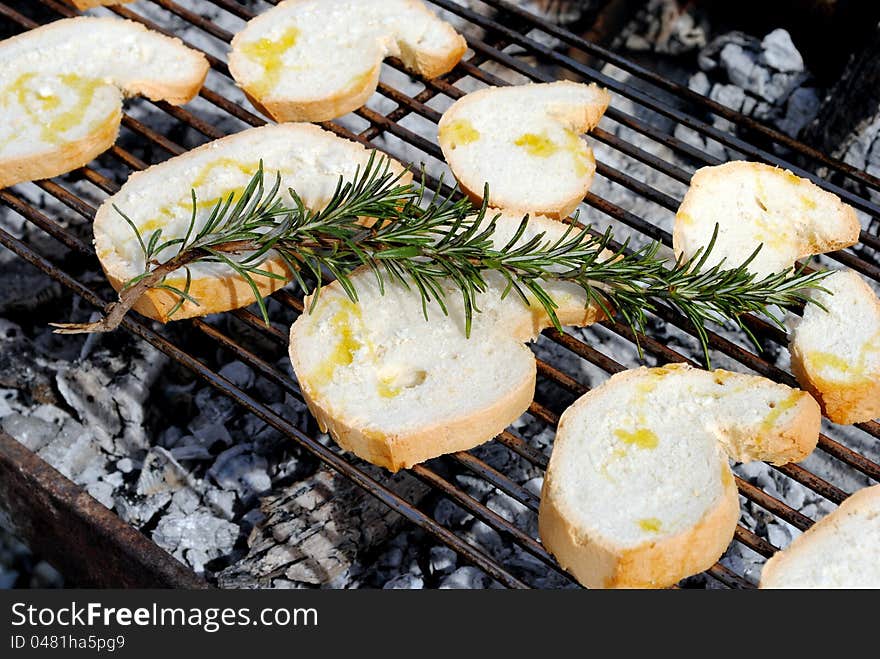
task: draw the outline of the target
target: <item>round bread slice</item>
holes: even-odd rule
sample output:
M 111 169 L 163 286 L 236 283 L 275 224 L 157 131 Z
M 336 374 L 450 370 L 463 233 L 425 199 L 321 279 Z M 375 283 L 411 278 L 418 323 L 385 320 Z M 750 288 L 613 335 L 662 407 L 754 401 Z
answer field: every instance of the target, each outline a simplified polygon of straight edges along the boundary
M 764 566 L 761 577 L 760 589 L 847 588 L 880 588 L 880 484 L 860 490 L 849 497 L 838 508 L 794 540 L 788 548 L 775 554 Z
M 535 213 L 561 219 L 571 214 L 589 189 L 595 170 L 595 162 L 592 151 L 580 135 L 596 126 L 610 102 L 610 93 L 594 84 L 588 85 L 563 81 L 552 83 L 482 89 L 458 100 L 444 113 L 439 123 L 439 142 L 446 160 L 463 190 L 475 201 L 482 202 L 485 183 L 489 186 L 489 205 L 511 211 Z
M 319 209 L 330 199 L 340 179 L 349 180 L 369 161 L 370 153 L 363 145 L 343 139 L 312 124 L 283 124 L 253 128 L 209 143 L 131 176 L 118 192 L 107 199 L 97 211 L 94 222 L 95 245 L 99 261 L 116 291 L 145 270 L 143 251 L 134 232 L 116 208 L 122 211 L 137 227 L 145 242 L 160 228 L 162 241 L 186 236 L 192 213 L 192 189 L 197 195 L 196 232 L 203 226 L 218 200 L 228 198 L 231 192 L 239 196 L 263 161 L 265 186 L 271 187 L 277 174 L 281 177 L 282 200 L 292 204 L 288 189 L 294 189 L 309 209 Z M 172 318 L 168 315 L 178 301 L 176 293 L 163 289 L 149 289 L 133 308 L 146 316 L 165 322 L 238 308 L 254 302 L 254 295 L 248 284 L 228 266 L 220 263 L 197 263 L 189 266 L 192 279 L 190 293 L 199 303 L 185 302 Z M 259 267 L 278 274 L 290 275 L 281 258 L 271 252 Z M 257 275 L 255 280 L 262 295 L 268 295 L 284 285 L 284 281 Z M 181 269 L 167 276 L 165 283 L 180 289 L 185 285 L 185 271 Z M 178 246 L 172 246 L 158 256 L 164 262 L 175 256 Z M 392 172 L 404 172 L 401 164 L 390 161 Z M 404 181 L 412 180 L 409 173 L 404 173 Z M 246 259 L 247 253 L 233 258 Z
M 855 211 L 836 196 L 786 170 L 760 163 L 737 161 L 717 166 L 700 168 L 694 175 L 674 221 L 673 244 L 676 255 L 688 258 L 709 244 L 717 222 L 719 237 L 704 267 L 711 267 L 724 260 L 725 267 L 735 267 L 741 264 L 761 245 L 761 250 L 749 266 L 749 270 L 760 275 L 767 275 L 791 268 L 798 259 L 847 247 L 858 241 L 860 227 Z
M 742 461 L 762 459 L 780 464 L 803 459 L 816 447 L 821 418 L 818 406 L 809 394 L 759 377 L 718 370 L 708 372 L 681 364 L 656 368 L 641 368 L 620 373 L 575 402 L 561 417 L 543 489 L 539 515 L 540 538 L 549 551 L 585 586 L 602 588 L 665 587 L 711 566 L 723 553 L 732 538 L 739 515 L 737 490 L 726 456 Z
M 181 41 L 149 30 L 135 22 L 111 18 L 78 17 L 54 22 L 0 42 L 0 106 L 4 115 L 0 127 L 0 188 L 21 182 L 52 177 L 82 166 L 114 144 L 120 126 L 123 95 L 142 94 L 152 99 L 181 104 L 190 101 L 202 86 L 208 70 L 208 63 L 203 55 L 184 46 Z
M 372 272 L 363 269 L 352 276 L 359 302 L 353 303 L 336 282 L 323 289 L 314 309 L 308 310 L 291 326 L 290 358 L 308 405 L 323 430 L 329 432 L 339 445 L 374 464 L 396 471 L 449 452 L 469 449 L 491 439 L 527 410 L 534 393 L 536 370 L 534 355 L 522 342 L 532 340 L 551 322 L 537 301 L 527 305 L 513 293 L 501 299 L 506 283 L 488 273 L 489 290 L 478 296 L 479 313 L 474 314 L 470 338 L 465 335 L 465 320 L 459 291 L 450 285 L 446 286 L 449 315 L 445 317 L 436 302 L 427 304 L 428 320 L 424 317 L 420 294 L 402 285 L 387 283 L 383 295 Z M 599 309 L 588 305 L 582 289 L 568 283 L 550 282 L 545 287 L 559 307 L 556 313 L 562 323 L 584 326 L 601 319 Z M 521 242 L 543 231 L 549 240 L 556 240 L 567 227 L 548 218 L 532 217 Z M 498 217 L 493 242 L 499 248 L 508 243 L 521 223 L 521 216 L 508 214 Z
M 230 72 L 255 106 L 278 121 L 323 121 L 339 117 L 364 105 L 377 87 L 382 60 L 390 56 L 399 57 L 407 68 L 425 77 L 432 78 L 446 73 L 456 65 L 467 49 L 465 41 L 449 24 L 439 19 L 418 0 L 287 0 L 251 20 L 233 40 L 229 61 Z
M 801 385 L 815 396 L 829 419 L 837 423 L 848 424 L 868 421 L 880 416 L 880 300 L 868 284 L 853 271 L 837 271 L 822 281 L 822 285 L 828 292 L 816 289 L 810 296 L 823 306 L 807 305 L 802 318 L 794 321 L 790 337 L 790 347 L 793 371 Z

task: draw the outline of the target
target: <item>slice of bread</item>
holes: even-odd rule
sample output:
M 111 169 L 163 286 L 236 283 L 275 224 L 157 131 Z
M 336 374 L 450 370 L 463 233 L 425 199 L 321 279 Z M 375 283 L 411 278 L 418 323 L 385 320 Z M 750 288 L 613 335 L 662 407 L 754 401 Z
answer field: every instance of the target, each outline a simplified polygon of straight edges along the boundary
M 710 267 L 724 259 L 725 267 L 736 267 L 745 261 L 759 245 L 764 245 L 749 267 L 750 271 L 765 275 L 791 268 L 798 259 L 847 247 L 858 241 L 860 226 L 854 210 L 836 196 L 786 170 L 759 163 L 738 161 L 700 169 L 694 174 L 689 188 L 675 218 L 673 237 L 673 246 L 677 256 L 691 257 L 710 242 L 716 223 L 719 227 L 717 241 L 705 267 Z
M 399 57 L 407 68 L 430 79 L 450 71 L 458 62 L 467 49 L 465 41 L 449 24 L 439 19 L 419 0 L 287 0 L 249 21 L 233 40 L 229 61 L 230 72 L 255 106 L 278 121 L 323 121 L 338 117 L 363 106 L 377 87 L 382 60 L 390 56 Z
M 847 588 L 880 588 L 880 484 L 860 490 L 849 497 L 837 509 L 794 540 L 788 548 L 775 554 L 764 566 L 761 577 L 760 589 Z
M 130 3 L 134 0 L 71 0 L 74 7 L 80 10 L 85 10 L 101 6 L 106 6 Z
M 54 22 L 0 42 L 0 107 L 4 113 L 0 126 L 0 188 L 21 182 L 55 176 L 82 166 L 114 144 L 120 126 L 123 95 L 141 94 L 155 100 L 161 99 L 177 104 L 188 102 L 197 94 L 207 74 L 208 64 L 203 55 L 184 46 L 180 41 L 149 30 L 135 22 L 111 18 L 78 17 Z
M 552 83 L 482 89 L 458 100 L 444 113 L 439 123 L 439 142 L 446 160 L 463 190 L 476 202 L 482 201 L 485 183 L 489 185 L 489 205 L 511 211 L 535 213 L 561 219 L 571 214 L 589 189 L 595 170 L 593 152 L 580 135 L 596 127 L 610 101 L 609 92 L 594 85 L 562 81 Z
M 99 260 L 109 280 L 116 290 L 144 270 L 143 252 L 132 229 L 113 207 L 121 209 L 139 229 L 145 242 L 161 227 L 163 241 L 186 235 L 192 212 L 191 189 L 197 193 L 196 231 L 203 226 L 216 202 L 233 192 L 240 194 L 263 160 L 266 185 L 271 187 L 277 173 L 281 175 L 282 199 L 292 204 L 288 190 L 294 189 L 310 209 L 322 207 L 332 195 L 340 177 L 349 181 L 368 160 L 370 153 L 364 146 L 341 138 L 316 126 L 308 124 L 283 124 L 253 128 L 209 143 L 131 176 L 118 192 L 107 199 L 97 211 L 94 222 L 95 244 Z M 146 316 L 164 322 L 233 309 L 250 304 L 255 298 L 249 285 L 228 266 L 217 263 L 199 263 L 191 266 L 191 295 L 201 303 L 197 306 L 188 300 L 171 318 L 169 314 L 179 297 L 166 289 L 150 289 L 133 308 Z M 255 275 L 260 292 L 266 296 L 281 287 L 285 282 Z M 281 259 L 270 255 L 260 268 L 280 274 L 289 274 Z M 166 283 L 180 288 L 185 284 L 185 272 L 181 269 L 167 277 Z M 159 258 L 165 262 L 176 254 L 176 246 L 163 251 Z M 403 170 L 401 165 L 391 162 L 395 173 Z M 407 172 L 404 181 L 412 180 Z
M 847 424 L 868 421 L 880 416 L 880 300 L 867 283 L 856 273 L 848 270 L 836 272 L 823 280 L 822 286 L 830 292 L 815 290 L 810 295 L 825 308 L 814 305 L 806 305 L 802 319 L 793 320 L 790 338 L 792 368 L 800 384 L 817 398 L 828 418 L 836 423 Z
M 363 269 L 352 276 L 359 301 L 353 304 L 336 282 L 323 290 L 313 311 L 306 311 L 291 327 L 289 356 L 312 414 L 343 448 L 374 464 L 396 471 L 446 453 L 473 448 L 497 435 L 527 409 L 534 394 L 536 371 L 534 355 L 522 342 L 532 340 L 551 322 L 536 300 L 527 306 L 513 293 L 502 299 L 505 281 L 488 272 L 489 290 L 478 296 L 479 313 L 475 313 L 470 337 L 466 337 L 460 293 L 450 284 L 446 286 L 449 316 L 444 316 L 436 302 L 427 304 L 429 320 L 425 319 L 419 294 L 399 284 L 386 284 L 383 296 L 371 271 Z M 557 313 L 562 323 L 585 326 L 600 319 L 599 309 L 587 305 L 584 292 L 572 284 L 553 282 L 545 286 L 559 306 Z M 544 231 L 549 241 L 561 235 L 567 227 L 548 218 L 532 217 L 522 241 Z M 505 213 L 498 220 L 492 242 L 500 248 L 512 239 L 522 217 Z
M 737 489 L 726 457 L 741 461 L 761 459 L 780 464 L 803 459 L 816 447 L 821 418 L 818 406 L 809 394 L 759 377 L 718 370 L 709 372 L 684 365 L 670 365 L 660 368 L 641 368 L 620 373 L 575 402 L 562 415 L 544 483 L 539 515 L 540 538 L 549 551 L 586 586 L 593 587 L 665 587 L 711 566 L 722 554 L 732 538 L 739 515 Z

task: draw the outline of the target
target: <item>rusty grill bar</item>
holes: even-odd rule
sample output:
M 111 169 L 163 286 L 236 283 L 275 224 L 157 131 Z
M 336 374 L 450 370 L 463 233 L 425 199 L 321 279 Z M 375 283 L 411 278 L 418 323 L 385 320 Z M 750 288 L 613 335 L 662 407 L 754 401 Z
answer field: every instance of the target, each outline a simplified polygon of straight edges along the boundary
M 834 159 L 502 0 L 482 0 L 489 7 L 505 12 L 507 25 L 447 0 L 432 0 L 435 6 L 450 11 L 483 30 L 483 39 L 464 29 L 472 52 L 450 73 L 436 80 L 419 80 L 425 89 L 411 96 L 383 82 L 377 92 L 397 105 L 385 115 L 365 107 L 355 112 L 368 126 L 356 133 L 333 121 L 320 124 L 338 135 L 375 147 L 374 140 L 386 134 L 421 151 L 426 161 L 443 161 L 438 145 L 399 123 L 411 115 L 436 123 L 441 114 L 427 104 L 438 95 L 458 99 L 465 93 L 457 86 L 466 76 L 487 84 L 508 84 L 482 66 L 490 61 L 537 82 L 553 79 L 520 57 L 504 50 L 516 44 L 525 54 L 582 79 L 597 82 L 645 111 L 636 116 L 619 109 L 616 97 L 601 124 L 620 124 L 702 165 L 718 164 L 718 158 L 669 134 L 641 115 L 662 117 L 684 125 L 748 158 L 781 165 L 820 184 L 880 223 L 880 205 L 842 185 L 843 180 L 862 190 L 880 191 L 880 179 Z M 177 346 L 136 315 L 124 320 L 125 329 L 145 340 L 307 450 L 504 585 L 513 588 L 529 587 L 482 548 L 458 536 L 363 470 L 360 461 L 308 435 Z M 535 538 L 470 496 L 430 463 L 414 467 L 412 474 L 554 570 L 568 576 Z M 230 336 L 199 319 L 184 322 L 296 398 L 303 400 L 297 384 L 268 360 L 243 345 L 240 337 Z M 99 269 L 91 246 L 66 229 L 60 218 L 48 217 L 14 189 L 0 190 L 1 202 Z M 537 513 L 539 498 L 468 451 L 441 458 L 450 471 L 478 477 Z M 108 301 L 26 243 L 0 228 L 0 243 L 99 309 Z M 693 170 L 669 163 L 601 127 L 593 131 L 592 138 L 679 183 L 682 195 Z M 710 349 L 757 373 L 789 385 L 797 385 L 792 375 L 716 332 L 710 332 Z M 657 90 L 650 93 L 616 80 L 527 36 L 533 29 L 556 38 L 572 49 L 620 68 Z M 859 246 L 829 255 L 834 260 L 880 282 L 879 237 L 862 230 Z M 754 485 L 736 477 L 741 496 L 798 529 L 808 529 L 815 521 Z M 681 201 L 598 159 L 596 174 L 626 188 L 673 213 Z M 584 199 L 588 205 L 633 230 L 671 245 L 671 234 L 592 192 Z M 570 353 L 610 374 L 626 369 L 624 365 L 572 335 L 548 329 L 543 335 Z M 182 19 L 206 33 L 224 50 L 234 34 L 171 0 L 149 0 L 169 20 Z M 880 465 L 824 433 L 817 448 L 858 473 L 880 482 Z M 151 147 L 155 162 L 188 150 L 138 119 L 124 113 L 123 128 Z M 837 505 L 849 492 L 793 463 L 773 469 Z M 617 322 L 604 322 L 604 329 L 633 343 L 637 337 L 646 353 L 663 362 L 698 362 L 649 336 L 634 336 L 629 328 Z M 216 109 L 248 126 L 261 126 L 267 120 L 212 89 L 216 79 L 210 76 L 199 96 Z M 192 110 L 140 99 L 210 141 L 226 134 Z M 97 207 L 70 191 L 62 180 L 37 182 L 36 186 L 85 219 L 91 220 Z M 508 429 L 494 440 L 540 469 L 547 467 L 548 455 Z M 538 376 L 577 396 L 589 389 L 559 367 L 538 358 Z M 267 327 L 250 310 L 230 312 L 248 332 L 257 331 L 283 349 L 287 342 L 286 328 Z M 150 165 L 116 144 L 104 157 L 127 175 Z M 779 549 L 739 524 L 733 540 L 767 558 Z M 785 334 L 759 317 L 749 317 L 746 324 L 764 343 L 786 346 Z M 755 583 L 718 563 L 707 573 L 729 588 L 751 588 Z M 764 148 L 716 128 L 694 114 L 712 113 L 733 122 Z M 120 186 L 89 166 L 77 171 L 102 194 L 113 194 Z M 5 2 L 0 2 L 1 19 L 23 31 L 37 25 Z M 535 399 L 527 413 L 547 426 L 556 426 L 559 413 Z M 111 8 L 114 13 L 168 34 L 173 32 L 137 13 L 136 6 Z M 245 21 L 254 13 L 232 0 L 210 0 L 212 4 Z M 692 337 L 694 330 L 679 314 L 663 311 L 660 320 Z M 285 289 L 273 297 L 297 312 L 302 312 L 302 299 Z M 58 0 L 38 0 L 60 18 L 78 13 Z M 231 80 L 225 62 L 206 52 L 213 74 Z M 880 438 L 880 423 L 873 421 L 856 426 L 872 441 Z M 793 162 L 772 153 L 772 143 L 787 148 L 793 155 Z M 835 183 L 811 173 L 808 162 L 829 173 Z M 404 72 L 401 62 L 391 58 L 385 66 Z M 396 157 L 395 139 L 384 150 Z M 689 104 L 689 112 L 679 109 L 681 103 Z M 679 100 L 675 106 L 663 97 Z

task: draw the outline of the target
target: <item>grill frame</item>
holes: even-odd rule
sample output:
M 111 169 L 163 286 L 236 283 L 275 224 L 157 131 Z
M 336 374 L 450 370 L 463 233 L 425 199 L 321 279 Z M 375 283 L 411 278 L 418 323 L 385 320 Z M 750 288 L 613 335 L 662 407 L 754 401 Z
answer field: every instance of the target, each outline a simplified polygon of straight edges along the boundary
M 435 123 L 440 114 L 426 103 L 439 94 L 455 99 L 465 94 L 455 84 L 467 76 L 488 84 L 505 84 L 503 80 L 480 67 L 491 60 L 538 82 L 552 78 L 502 49 L 511 44 L 635 101 L 658 116 L 672 119 L 740 151 L 744 156 L 783 165 L 837 194 L 876 220 L 880 219 L 880 205 L 734 135 L 727 134 L 641 90 L 618 81 L 566 55 L 552 51 L 519 31 L 446 0 L 433 0 L 428 4 L 451 11 L 487 31 L 484 39 L 465 33 L 472 51 L 451 73 L 432 81 L 420 80 L 425 90 L 410 96 L 382 81 L 377 92 L 399 105 L 385 115 L 365 107 L 356 112 L 369 126 L 357 134 L 332 121 L 320 124 L 339 135 L 375 147 L 371 140 L 388 133 L 442 161 L 439 146 L 398 123 L 412 113 Z M 359 460 L 301 431 L 191 355 L 181 350 L 139 317 L 132 316 L 123 321 L 126 328 L 185 367 L 327 464 L 506 586 L 517 588 L 528 586 L 480 547 L 458 536 L 361 469 Z M 527 27 L 540 30 L 589 55 L 618 66 L 664 92 L 731 121 L 835 172 L 835 176 L 880 192 L 880 179 L 855 169 L 676 84 L 501 0 L 482 0 Z M 412 474 L 551 568 L 566 575 L 537 540 L 460 489 L 431 463 L 414 467 Z M 202 320 L 182 321 L 301 400 L 296 382 L 235 340 Z M 0 190 L 0 201 L 73 251 L 95 261 L 93 250 L 54 218 L 50 218 L 12 189 Z M 0 243 L 99 309 L 108 302 L 26 243 L 0 229 Z M 443 459 L 461 472 L 475 475 L 536 512 L 539 499 L 468 451 Z M 718 164 L 717 158 L 685 143 L 647 121 L 616 108 L 614 99 L 606 118 L 634 130 L 702 164 Z M 592 138 L 684 185 L 689 181 L 690 171 L 656 156 L 600 127 L 592 132 Z M 717 332 L 710 332 L 710 347 L 747 368 L 785 384 L 797 386 L 794 377 Z M 814 520 L 737 476 L 741 496 L 802 531 L 810 527 Z M 592 192 L 584 199 L 587 205 L 630 228 L 670 245 L 671 234 Z M 570 334 L 547 330 L 544 337 L 610 374 L 624 370 L 624 365 Z M 674 213 L 679 200 L 601 161 L 596 174 L 625 187 Z M 875 481 L 880 481 L 880 465 L 823 433 L 818 448 Z M 848 493 L 796 464 L 773 468 L 834 503 L 840 503 Z M 233 34 L 170 0 L 148 0 L 153 7 L 189 22 L 225 46 Z M 187 109 L 141 99 L 210 140 L 226 134 Z M 256 112 L 236 104 L 206 85 L 199 96 L 218 109 L 254 127 L 267 122 Z M 122 125 L 166 154 L 175 155 L 188 150 L 126 113 Z M 35 185 L 89 221 L 96 208 L 52 179 Z M 541 469 L 546 468 L 547 456 L 507 429 L 494 440 Z M 538 358 L 538 374 L 577 396 L 589 389 L 552 364 Z M 880 268 L 849 249 L 830 255 L 832 259 L 880 282 Z M 697 362 L 649 336 L 637 336 L 645 352 L 663 361 Z M 250 310 L 229 312 L 246 326 L 285 346 L 287 334 L 275 327 L 266 328 Z M 734 539 L 766 558 L 778 549 L 740 524 Z M 785 334 L 762 319 L 749 316 L 747 324 L 762 340 L 786 346 Z M 718 563 L 707 572 L 724 585 L 743 589 L 755 584 Z M 134 172 L 149 165 L 117 144 L 108 156 Z M 87 165 L 79 173 L 103 193 L 114 193 L 119 186 Z M 170 35 L 168 31 L 125 6 L 112 8 L 111 12 Z M 27 30 L 36 24 L 0 1 L 0 16 Z M 534 400 L 528 414 L 554 427 L 559 415 Z M 244 20 L 255 14 L 231 0 L 209 0 L 214 5 Z M 658 318 L 690 336 L 694 331 L 681 316 L 663 311 Z M 56 0 L 38 0 L 60 18 L 79 14 Z M 283 304 L 301 313 L 302 301 L 286 289 L 274 295 Z M 628 328 L 615 321 L 602 324 L 612 333 L 631 341 L 636 338 Z M 869 437 L 880 440 L 880 423 L 873 421 L 856 426 Z M 228 79 L 228 69 L 221 59 L 207 54 L 212 70 Z M 880 248 L 880 238 L 863 230 L 860 238 L 865 248 Z M 389 67 L 403 72 L 401 61 L 385 60 Z

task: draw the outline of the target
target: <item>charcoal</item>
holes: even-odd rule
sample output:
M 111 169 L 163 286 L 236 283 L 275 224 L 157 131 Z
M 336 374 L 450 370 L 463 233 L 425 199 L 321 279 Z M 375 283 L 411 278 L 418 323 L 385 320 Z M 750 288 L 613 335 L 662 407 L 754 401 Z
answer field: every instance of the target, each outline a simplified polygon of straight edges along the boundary
M 227 364 L 220 369 L 219 374 L 230 381 L 234 385 L 243 389 L 248 389 L 254 384 L 255 376 L 252 369 L 240 361 L 234 361 Z
M 241 499 L 247 500 L 271 488 L 271 481 L 267 472 L 268 465 L 265 458 L 254 453 L 250 444 L 243 444 L 232 447 L 220 454 L 208 472 L 208 476 L 221 488 L 235 491 Z
M 4 416 L 0 421 L 0 428 L 32 451 L 37 451 L 49 443 L 57 432 L 57 428 L 51 423 L 37 417 L 15 413 Z
M 483 572 L 475 567 L 469 566 L 465 566 L 457 569 L 441 581 L 439 587 L 441 589 L 484 589 L 489 587 L 492 580 Z
M 164 492 L 173 493 L 189 485 L 192 481 L 189 473 L 167 450 L 160 447 L 153 447 L 147 454 L 137 483 L 136 490 L 137 494 L 143 496 L 150 496 Z
M 444 498 L 439 500 L 434 509 L 433 515 L 437 522 L 444 526 L 451 527 L 460 527 L 473 518 L 472 515 L 452 501 Z
M 217 575 L 221 586 L 239 583 L 247 574 L 261 586 L 270 586 L 276 577 L 308 584 L 331 584 L 354 568 L 359 553 L 368 551 L 388 539 L 401 522 L 399 516 L 379 501 L 366 495 L 354 484 L 328 469 L 320 469 L 315 474 L 301 482 L 264 497 L 259 504 L 266 518 L 257 523 L 248 539 L 248 554 L 240 561 Z M 424 496 L 425 486 L 407 474 L 401 473 L 390 478 L 390 486 L 402 496 L 417 500 Z
M 431 547 L 429 557 L 429 566 L 432 574 L 439 575 L 445 575 L 455 570 L 457 561 L 457 554 L 450 548 L 443 545 Z
M 197 573 L 203 573 L 207 562 L 230 553 L 239 535 L 239 527 L 235 524 L 215 515 L 204 507 L 189 513 L 172 512 L 162 517 L 152 535 L 152 539 L 160 546 L 180 560 L 188 564 Z
M 791 533 L 787 527 L 787 526 L 780 523 L 767 524 L 767 534 L 770 542 L 777 547 L 782 548 L 787 547 L 791 540 Z
M 776 29 L 765 36 L 761 43 L 762 50 L 760 56 L 760 61 L 776 71 L 796 73 L 802 72 L 805 68 L 803 58 L 792 41 L 790 34 L 785 29 Z
M 486 503 L 487 507 L 509 522 L 524 530 L 531 535 L 537 535 L 537 515 L 523 504 L 509 496 L 499 492 L 489 497 Z
M 423 579 L 421 577 L 411 574 L 403 574 L 387 581 L 382 589 L 421 589 L 424 585 Z

